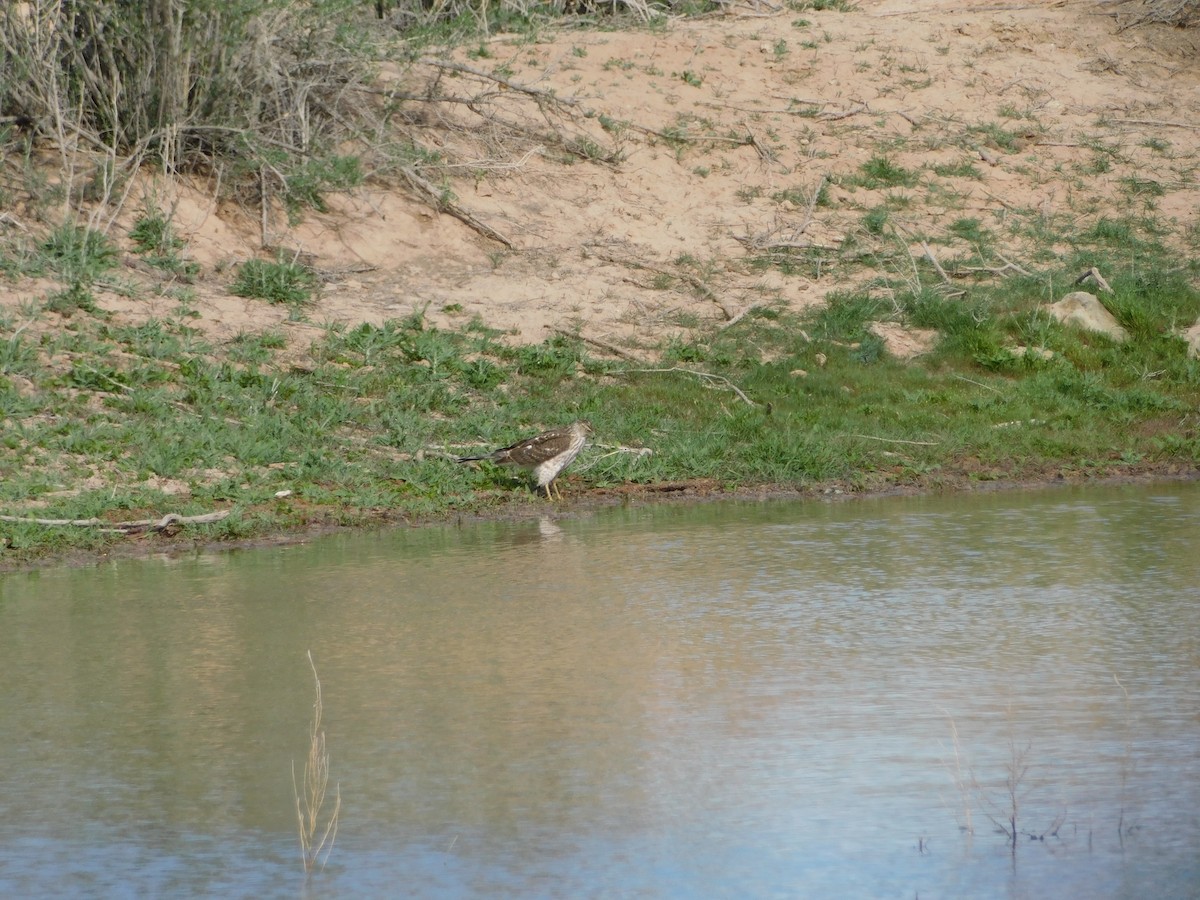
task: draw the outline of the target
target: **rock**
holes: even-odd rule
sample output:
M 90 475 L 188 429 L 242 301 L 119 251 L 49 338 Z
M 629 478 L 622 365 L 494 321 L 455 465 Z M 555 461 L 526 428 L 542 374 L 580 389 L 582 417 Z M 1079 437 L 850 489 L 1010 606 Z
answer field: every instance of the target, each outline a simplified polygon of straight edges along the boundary
M 868 324 L 869 330 L 883 341 L 886 351 L 896 359 L 906 360 L 929 352 L 937 342 L 938 332 L 930 329 L 908 328 L 892 322 L 875 321 Z
M 1200 319 L 1196 319 L 1198 320 L 1188 329 L 1181 331 L 1180 335 L 1185 341 L 1188 347 L 1187 354 L 1189 358 L 1200 358 Z
M 1007 348 L 1008 352 L 1015 357 L 1031 357 L 1043 360 L 1051 360 L 1054 356 L 1054 352 L 1044 348 L 1029 347 L 1022 345 L 1018 345 L 1013 347 Z
M 1129 334 L 1116 320 L 1094 295 L 1083 291 L 1076 291 L 1066 295 L 1057 302 L 1043 307 L 1056 319 L 1062 323 L 1105 334 L 1115 341 L 1122 342 L 1128 340 Z

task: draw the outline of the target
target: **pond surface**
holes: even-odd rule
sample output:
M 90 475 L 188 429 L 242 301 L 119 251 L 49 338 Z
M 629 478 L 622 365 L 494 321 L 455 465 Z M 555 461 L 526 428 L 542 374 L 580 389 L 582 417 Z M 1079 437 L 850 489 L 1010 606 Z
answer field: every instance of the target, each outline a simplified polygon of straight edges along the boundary
M 603 512 L 584 519 L 334 536 L 303 546 L 7 576 L 0 584 L 0 896 L 831 897 L 1180 897 L 1200 897 L 1200 484 L 831 503 L 734 503 Z M 298 850 L 292 766 L 303 769 L 315 694 L 309 649 L 321 678 L 331 776 L 341 787 L 340 829 L 327 866 L 306 883 Z M 1012 828 L 1015 792 L 1016 848 L 997 827 Z

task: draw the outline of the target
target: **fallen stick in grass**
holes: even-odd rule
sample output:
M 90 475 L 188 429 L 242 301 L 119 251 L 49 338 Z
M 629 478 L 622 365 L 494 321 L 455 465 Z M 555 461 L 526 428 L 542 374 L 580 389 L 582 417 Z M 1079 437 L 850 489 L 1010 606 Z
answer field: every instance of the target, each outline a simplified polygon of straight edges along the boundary
M 162 532 L 174 525 L 207 524 L 223 520 L 231 514 L 231 510 L 222 510 L 194 516 L 184 516 L 173 513 L 167 514 L 161 518 L 112 523 L 98 518 L 82 519 L 49 519 L 4 515 L 0 515 L 0 521 L 40 525 L 50 527 L 92 527 L 104 532 L 112 532 L 126 534 L 140 533 L 148 530 Z

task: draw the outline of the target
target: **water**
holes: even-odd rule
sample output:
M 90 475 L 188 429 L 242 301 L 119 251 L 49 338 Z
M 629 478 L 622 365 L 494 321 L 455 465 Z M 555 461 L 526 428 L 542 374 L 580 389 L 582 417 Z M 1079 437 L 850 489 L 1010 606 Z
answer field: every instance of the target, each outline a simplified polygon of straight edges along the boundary
M 826 503 L 745 503 L 604 512 L 585 519 L 337 536 L 301 546 L 8 576 L 0 584 L 0 896 L 833 897 L 1200 897 L 1200 485 Z M 303 766 L 314 699 L 308 649 L 320 672 L 331 770 L 344 802 L 329 866 L 305 883 L 296 841 L 292 765 Z M 1018 846 L 994 830 L 1013 812 L 1007 781 L 1016 778 Z

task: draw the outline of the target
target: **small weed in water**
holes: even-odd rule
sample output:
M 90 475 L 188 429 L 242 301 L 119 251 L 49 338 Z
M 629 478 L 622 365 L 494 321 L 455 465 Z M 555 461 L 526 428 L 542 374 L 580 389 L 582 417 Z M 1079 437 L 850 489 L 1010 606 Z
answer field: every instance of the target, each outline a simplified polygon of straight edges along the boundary
M 326 811 L 324 807 L 329 792 L 330 756 L 326 747 L 326 737 L 322 722 L 323 710 L 322 688 L 310 650 L 308 658 L 315 682 L 315 697 L 309 733 L 309 745 L 301 782 L 297 781 L 294 761 L 291 767 L 303 868 L 307 876 L 319 865 L 323 868 L 334 845 L 338 827 L 341 806 L 340 785 L 335 784 L 332 809 Z

